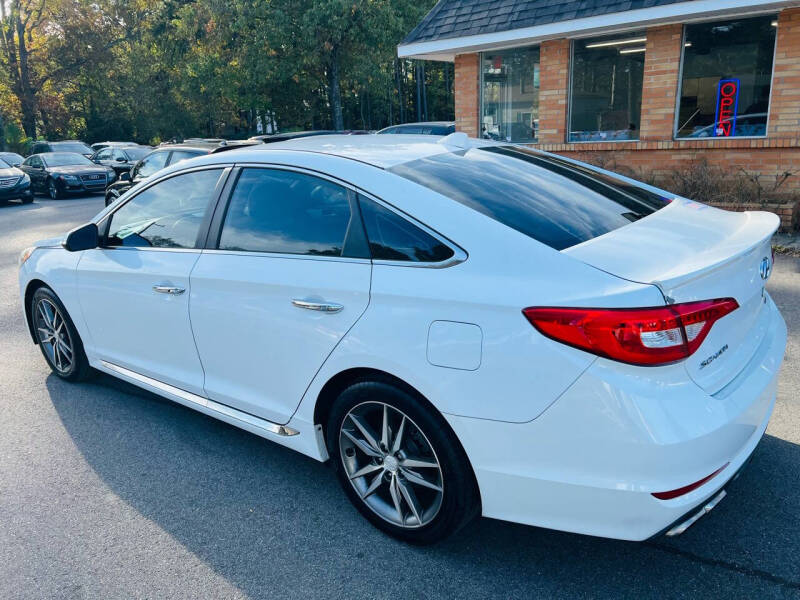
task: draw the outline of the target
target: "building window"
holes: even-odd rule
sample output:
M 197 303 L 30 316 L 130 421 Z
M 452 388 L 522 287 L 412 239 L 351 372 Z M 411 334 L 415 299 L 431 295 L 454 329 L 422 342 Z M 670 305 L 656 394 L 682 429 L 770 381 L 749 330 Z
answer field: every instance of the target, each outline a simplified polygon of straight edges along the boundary
M 574 41 L 571 76 L 570 123 L 568 139 L 572 142 L 588 142 L 630 140 L 638 139 L 639 133 L 646 37 L 644 31 L 626 34 Z
M 539 47 L 530 47 L 482 54 L 481 66 L 481 137 L 485 138 L 510 142 L 536 142 L 538 135 L 540 57 Z
M 676 122 L 676 138 L 733 137 L 746 137 L 765 136 L 766 132 L 777 22 L 776 17 L 766 16 L 739 20 L 688 25 L 685 28 L 679 113 Z

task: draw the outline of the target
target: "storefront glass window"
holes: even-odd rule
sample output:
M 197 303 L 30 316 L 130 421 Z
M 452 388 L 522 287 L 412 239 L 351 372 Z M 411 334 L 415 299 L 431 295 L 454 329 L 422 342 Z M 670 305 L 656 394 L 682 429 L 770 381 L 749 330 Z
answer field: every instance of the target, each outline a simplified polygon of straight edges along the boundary
M 676 137 L 686 138 L 766 136 L 766 132 L 777 21 L 775 16 L 768 16 L 730 21 L 686 25 L 685 34 L 679 114 L 676 125 Z
M 640 120 L 646 36 L 644 32 L 634 32 L 620 35 L 574 41 L 572 62 L 569 142 L 595 142 L 638 139 Z
M 540 56 L 538 47 L 530 47 L 482 54 L 481 138 L 512 142 L 536 142 L 538 133 L 539 87 L 539 68 Z

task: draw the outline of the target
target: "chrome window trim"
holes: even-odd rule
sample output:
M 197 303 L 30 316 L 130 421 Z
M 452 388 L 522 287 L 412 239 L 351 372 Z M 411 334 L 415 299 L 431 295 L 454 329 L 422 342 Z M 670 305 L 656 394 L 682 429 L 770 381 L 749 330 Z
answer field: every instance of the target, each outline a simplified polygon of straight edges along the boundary
M 243 252 L 214 249 L 214 251 L 250 255 L 257 254 L 267 256 L 276 256 L 288 258 L 296 258 L 300 257 L 318 260 L 332 260 L 352 262 L 370 262 L 376 265 L 397 266 L 417 268 L 431 268 L 436 269 L 447 268 L 465 262 L 468 258 L 468 253 L 458 245 L 430 227 L 371 193 L 350 182 L 317 170 L 283 163 L 237 163 L 233 166 L 240 168 L 267 168 L 297 172 L 328 180 L 368 199 L 376 203 L 404 219 L 433 237 L 453 251 L 453 256 L 443 261 L 435 262 L 421 262 L 375 259 L 365 259 L 345 257 L 328 257 L 312 255 L 243 251 Z M 220 229 L 225 226 L 223 220 Z M 230 196 L 225 202 L 230 202 Z
M 237 256 L 304 260 L 324 261 L 337 262 L 346 262 L 364 264 L 370 264 L 371 260 L 366 258 L 348 257 L 326 256 L 307 254 L 278 253 L 258 251 L 232 250 L 206 248 L 201 251 L 205 254 L 230 255 Z

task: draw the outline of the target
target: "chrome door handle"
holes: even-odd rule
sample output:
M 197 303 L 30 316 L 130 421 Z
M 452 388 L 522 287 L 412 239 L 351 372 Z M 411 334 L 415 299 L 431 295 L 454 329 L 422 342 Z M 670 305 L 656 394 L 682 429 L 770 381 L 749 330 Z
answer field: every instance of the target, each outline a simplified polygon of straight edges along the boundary
M 311 310 L 329 313 L 335 313 L 341 311 L 344 305 L 333 303 L 317 302 L 307 301 L 299 299 L 293 299 L 292 303 L 295 307 Z
M 157 285 L 152 288 L 154 292 L 175 295 L 179 295 L 185 293 L 185 288 L 176 287 L 163 285 Z

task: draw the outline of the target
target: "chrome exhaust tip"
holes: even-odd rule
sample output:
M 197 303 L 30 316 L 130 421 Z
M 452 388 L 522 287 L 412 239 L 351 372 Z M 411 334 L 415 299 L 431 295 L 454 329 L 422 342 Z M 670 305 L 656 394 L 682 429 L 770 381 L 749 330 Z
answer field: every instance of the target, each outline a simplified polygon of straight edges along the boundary
M 699 511 L 684 521 L 667 531 L 665 535 L 669 537 L 674 537 L 682 534 L 697 521 L 716 507 L 719 502 L 727 495 L 727 491 L 723 490 L 702 506 L 702 507 Z

